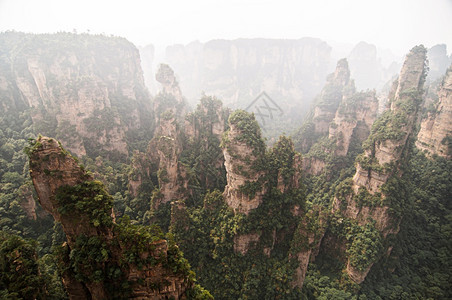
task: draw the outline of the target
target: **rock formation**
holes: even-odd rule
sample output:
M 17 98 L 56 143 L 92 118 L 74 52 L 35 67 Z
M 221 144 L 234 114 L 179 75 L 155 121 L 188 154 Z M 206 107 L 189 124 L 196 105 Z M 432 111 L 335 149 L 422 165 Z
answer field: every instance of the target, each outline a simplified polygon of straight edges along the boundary
M 423 86 L 426 74 L 425 64 L 426 60 L 425 49 L 421 46 L 412 49 L 408 55 L 401 70 L 394 96 L 390 104 L 390 110 L 381 116 L 377 123 L 364 147 L 366 148 L 363 156 L 357 166 L 357 171 L 353 179 L 354 183 L 353 188 L 356 193 L 361 186 L 365 187 L 370 193 L 374 194 L 379 188 L 387 180 L 394 170 L 388 166 L 392 163 L 396 164 L 400 158 L 405 147 L 408 138 L 412 132 L 420 102 L 422 101 Z
M 335 155 L 342 156 L 347 155 L 352 138 L 356 138 L 357 142 L 362 143 L 368 136 L 373 123 L 376 119 L 378 107 L 378 101 L 375 96 L 375 92 L 361 92 L 348 96 L 344 97 L 336 112 L 334 120 L 329 126 L 329 138 L 337 140 L 336 141 Z
M 429 69 L 428 80 L 434 81 L 443 76 L 452 62 L 452 57 L 447 56 L 447 48 L 446 44 L 438 44 L 428 49 L 427 55 L 429 63 Z
M 259 126 L 253 115 L 251 115 L 244 111 L 238 110 L 231 114 L 229 118 L 229 124 L 230 128 L 223 140 L 223 151 L 227 176 L 227 185 L 224 192 L 224 197 L 227 204 L 237 212 L 248 214 L 252 210 L 258 207 L 262 201 L 262 197 L 264 192 L 264 173 L 259 168 L 259 164 L 262 164 L 265 152 L 265 145 L 262 140 Z
M 157 125 L 160 119 L 160 115 L 168 111 L 170 111 L 176 116 L 178 120 L 182 120 L 187 112 L 187 104 L 182 94 L 181 90 L 177 81 L 173 70 L 169 66 L 165 64 L 161 64 L 156 74 L 156 80 L 161 84 L 162 88 L 158 95 L 154 98 L 154 109 L 156 117 Z
M 195 111 L 186 115 L 185 120 L 185 126 L 186 148 L 194 150 L 198 155 L 198 160 L 193 163 L 197 166 L 198 180 L 202 187 L 212 190 L 216 188 L 222 190 L 224 189 L 225 179 L 224 159 L 223 152 L 220 146 L 220 142 L 227 127 L 227 122 L 230 110 L 223 108 L 221 101 L 213 97 L 203 96 Z
M 351 96 L 355 91 L 354 83 L 350 79 L 350 72 L 348 68 L 348 64 L 346 59 L 342 59 L 338 61 L 335 72 L 329 75 L 327 79 L 327 82 L 319 95 L 314 101 L 313 107 L 311 111 L 311 114 L 305 122 L 296 136 L 297 142 L 297 148 L 301 150 L 302 154 L 308 152 L 313 144 L 315 144 L 319 138 L 328 134 L 330 124 L 334 119 L 338 107 L 344 97 Z
M 427 117 L 421 122 L 421 127 L 417 137 L 416 146 L 421 150 L 427 151 L 429 155 L 434 155 L 434 154 L 448 158 L 452 158 L 452 76 L 452 66 L 447 71 L 441 85 L 438 93 L 439 101 L 436 105 L 435 111 L 429 113 Z
M 291 286 L 302 288 L 310 260 L 313 261 L 318 251 L 326 230 L 326 215 L 319 207 L 314 207 L 308 212 L 303 214 L 302 218 L 295 232 L 293 240 L 291 244 L 291 256 L 297 260 L 297 267 L 295 270 L 294 279 Z
M 356 172 L 352 181 L 344 182 L 342 187 L 337 189 L 333 211 L 339 211 L 345 217 L 356 222 L 360 229 L 359 234 L 355 234 L 349 243 L 347 273 L 353 281 L 361 284 L 372 266 L 381 245 L 381 239 L 386 237 L 390 233 L 397 233 L 400 220 L 391 215 L 391 205 L 399 205 L 385 201 L 385 190 L 381 188 L 397 170 L 399 163 L 415 124 L 419 107 L 422 101 L 423 87 L 426 75 L 426 49 L 422 46 L 415 46 L 407 56 L 401 71 L 390 105 L 390 109 L 377 119 L 370 135 L 363 146 L 366 152 L 357 158 Z M 357 248 L 369 249 L 371 259 L 362 259 Z
M 178 124 L 175 115 L 170 111 L 166 111 L 161 117 L 153 139 L 150 141 L 147 152 L 151 162 L 158 166 L 158 173 L 159 195 L 153 204 L 155 209 L 162 203 L 166 203 L 172 200 L 181 200 L 188 197 L 187 189 L 188 185 L 186 170 L 184 166 L 179 161 L 179 157 L 183 149 L 180 125 Z
M 6 47 L 5 56 L 10 71 L 1 75 L 0 81 L 8 84 L 1 84 L 0 90 L 14 88 L 15 98 L 21 99 L 31 110 L 35 131 L 61 139 L 72 152 L 80 156 L 86 155 L 97 156 L 103 151 L 114 156 L 127 156 L 129 151 L 125 136 L 134 132 L 151 132 L 150 113 L 150 99 L 144 84 L 138 51 L 131 43 L 121 38 L 63 33 L 51 35 L 36 35 L 16 33 L 6 33 L 1 35 L 6 45 L 12 45 L 11 39 L 19 39 L 14 43 L 21 46 L 13 49 Z
M 346 59 L 343 59 L 338 62 L 337 67 L 335 72 L 329 76 L 328 81 L 315 103 L 313 110 L 311 119 L 304 123 L 298 135 L 298 146 L 302 151 L 307 153 L 303 158 L 303 170 L 309 174 L 314 175 L 318 175 L 323 172 L 328 160 L 331 155 L 338 156 L 347 156 L 349 149 L 351 143 L 360 143 L 366 139 L 369 134 L 372 125 L 376 117 L 378 106 L 378 102 L 373 91 L 363 92 L 356 92 L 353 81 L 350 78 L 350 73 Z
M 196 110 L 186 115 L 184 124 L 181 124 L 171 108 L 160 115 L 159 125 L 150 143 L 146 154 L 137 154 L 137 157 L 141 157 L 140 162 L 144 165 L 136 167 L 142 172 L 146 170 L 144 177 L 148 177 L 148 173 L 157 172 L 159 192 L 155 195 L 154 208 L 158 207 L 160 203 L 165 203 L 175 200 L 183 200 L 192 195 L 194 188 L 217 189 L 224 189 L 224 160 L 220 146 L 220 140 L 225 130 L 228 111 L 223 109 L 221 101 L 213 97 L 203 96 Z M 139 175 L 136 181 L 131 188 L 136 189 L 139 184 Z M 146 156 L 145 160 L 142 155 Z
M 338 61 L 335 72 L 328 77 L 327 83 L 321 93 L 319 101 L 315 105 L 313 118 L 314 126 L 314 133 L 321 134 L 328 132 L 329 124 L 334 119 L 335 113 L 343 97 L 355 92 L 354 83 L 350 79 L 350 73 L 346 59 L 342 59 Z
M 51 138 L 39 137 L 28 150 L 30 158 L 30 173 L 42 207 L 54 216 L 55 220 L 61 223 L 68 241 L 60 248 L 60 261 L 63 265 L 63 282 L 71 299 L 107 299 L 117 296 L 132 299 L 166 299 L 172 297 L 177 300 L 184 297 L 187 290 L 193 286 L 193 278 L 189 276 L 189 267 L 182 261 L 176 246 L 164 240 L 157 234 L 153 235 L 147 229 L 134 226 L 126 222 L 117 224 L 112 209 L 112 197 L 105 192 L 101 183 L 95 181 L 59 143 Z M 131 288 L 124 288 L 127 281 Z

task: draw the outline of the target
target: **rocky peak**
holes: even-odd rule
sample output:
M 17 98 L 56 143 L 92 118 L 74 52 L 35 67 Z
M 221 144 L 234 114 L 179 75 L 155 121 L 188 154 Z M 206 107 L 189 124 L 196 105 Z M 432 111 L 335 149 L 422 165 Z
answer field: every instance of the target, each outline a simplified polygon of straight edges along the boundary
M 377 50 L 375 45 L 369 44 L 365 42 L 361 41 L 354 47 L 348 56 L 348 59 L 350 63 L 350 67 L 353 78 L 355 78 L 357 86 L 361 89 L 376 88 L 379 83 L 381 70 L 377 60 Z
M 228 111 L 222 107 L 222 102 L 214 97 L 204 96 L 200 101 L 195 112 L 188 114 L 185 119 L 185 131 L 188 137 L 199 138 L 204 134 L 204 138 L 211 134 L 219 138 L 221 138 L 225 130 L 227 119 Z
M 446 44 L 438 44 L 428 49 L 427 55 L 429 63 L 429 70 L 428 79 L 432 81 L 442 77 L 446 72 L 448 68 L 452 62 L 452 57 L 447 56 L 447 48 Z
M 439 100 L 433 112 L 429 113 L 427 117 L 421 122 L 421 127 L 417 137 L 416 146 L 420 149 L 426 151 L 430 155 L 434 155 L 434 154 L 448 158 L 452 158 L 452 78 L 452 65 L 447 71 L 438 92 L 438 96 Z
M 159 68 L 156 74 L 156 79 L 162 86 L 162 92 L 168 94 L 173 95 L 178 102 L 182 101 L 183 97 L 178 83 L 175 76 L 174 72 L 169 65 L 165 64 L 160 64 Z
M 187 162 L 194 169 L 198 175 L 197 180 L 202 187 L 212 190 L 215 189 L 223 190 L 226 180 L 225 176 L 224 159 L 223 152 L 220 146 L 221 140 L 227 127 L 227 121 L 229 113 L 228 109 L 223 108 L 222 102 L 214 97 L 207 96 L 203 96 L 195 111 L 186 115 L 185 120 L 185 146 L 186 153 L 191 153 L 192 158 L 185 157 L 181 158 Z M 197 158 L 193 162 L 193 157 Z
M 186 189 L 189 183 L 183 179 L 186 179 L 184 166 L 179 161 L 179 157 L 183 149 L 181 138 L 181 130 L 175 115 L 170 111 L 161 115 L 160 123 L 156 130 L 155 136 L 150 142 L 148 148 L 148 156 L 152 162 L 158 166 L 159 197 L 154 199 L 153 208 L 157 209 L 160 204 L 169 202 L 173 200 L 181 200 L 187 197 Z
M 299 133 L 300 139 L 299 143 L 301 147 L 301 152 L 308 152 L 313 144 L 321 137 L 328 134 L 329 125 L 334 119 L 337 109 L 343 98 L 343 97 L 351 95 L 355 92 L 354 82 L 350 78 L 350 73 L 346 59 L 342 59 L 338 61 L 335 72 L 329 75 L 326 83 L 319 96 L 314 101 L 312 112 L 312 117 L 304 123 Z
M 405 147 L 406 142 L 413 129 L 417 116 L 417 112 L 422 101 L 423 87 L 427 71 L 426 66 L 426 49 L 422 46 L 415 46 L 407 56 L 399 76 L 397 89 L 390 106 L 390 110 L 385 112 L 376 122 L 368 139 L 364 144 L 365 154 L 358 159 L 357 171 L 354 177 L 354 189 L 356 193 L 362 185 L 371 193 L 379 192 L 379 187 L 384 183 L 395 170 L 389 167 L 390 163 L 396 165 Z
M 347 155 L 351 141 L 355 138 L 360 144 L 368 137 L 371 128 L 376 118 L 378 109 L 378 101 L 373 90 L 368 92 L 361 92 L 346 96 L 344 96 L 336 112 L 334 120 L 329 124 L 329 138 L 336 140 L 335 155 L 342 156 Z
M 397 109 L 395 105 L 396 100 L 406 96 L 401 93 L 406 92 L 413 90 L 421 92 L 427 75 L 428 70 L 426 56 L 426 49 L 421 45 L 419 46 L 415 46 L 407 55 L 399 75 L 398 81 L 398 85 L 396 91 L 394 99 L 391 103 L 391 110 Z
M 35 131 L 47 135 L 55 136 L 63 141 L 72 152 L 80 156 L 87 155 L 94 157 L 101 153 L 123 158 L 128 155 L 128 146 L 126 142 L 126 134 L 130 131 L 140 131 L 150 133 L 152 129 L 149 123 L 150 109 L 150 100 L 144 85 L 138 51 L 133 45 L 124 39 L 110 37 L 59 33 L 51 35 L 36 35 L 22 34 L 17 47 L 5 50 L 11 72 L 8 76 L 9 81 L 30 109 Z
M 223 194 L 227 204 L 237 212 L 248 214 L 251 210 L 256 208 L 260 205 L 264 191 L 263 173 L 260 169 L 265 152 L 265 145 L 261 137 L 260 129 L 254 115 L 241 110 L 232 113 L 229 118 L 229 123 L 230 127 L 223 140 L 223 152 L 225 160 L 225 166 L 227 174 L 227 185 Z
M 335 85 L 345 86 L 349 83 L 350 77 L 350 72 L 348 63 L 346 58 L 342 58 L 344 59 L 340 59 L 337 63 L 336 69 L 330 82 L 334 84 Z
M 132 226 L 127 221 L 117 224 L 112 209 L 114 200 L 104 189 L 100 182 L 95 181 L 59 143 L 52 138 L 40 137 L 27 150 L 30 157 L 30 173 L 42 207 L 61 223 L 68 242 L 59 248 L 59 259 L 63 266 L 63 282 L 71 299 L 109 299 L 117 297 L 126 297 L 130 299 L 165 299 L 169 298 L 180 299 L 184 297 L 187 290 L 193 286 L 193 278 L 189 276 L 189 267 L 180 258 L 180 254 L 175 246 L 171 245 L 158 234 L 149 233 L 148 229 Z M 131 289 L 126 291 L 123 287 L 123 282 L 129 282 Z M 188 271 L 172 271 L 176 269 Z
M 173 70 L 169 66 L 165 64 L 161 64 L 156 74 L 156 79 L 162 85 L 162 89 L 156 96 L 154 100 L 154 110 L 156 118 L 156 123 L 158 124 L 160 120 L 160 116 L 168 111 L 170 111 L 176 116 L 179 121 L 183 120 L 183 118 L 188 110 L 187 104 L 185 99 L 182 94 L 181 90 L 177 81 Z
M 407 56 L 399 77 L 397 89 L 389 110 L 379 117 L 373 126 L 371 134 L 363 145 L 365 152 L 357 157 L 356 173 L 351 181 L 344 181 L 342 186 L 337 189 L 333 210 L 341 212 L 343 216 L 357 223 L 360 227 L 361 233 L 356 235 L 349 243 L 347 270 L 348 275 L 353 281 L 360 283 L 364 280 L 373 264 L 374 260 L 364 263 L 357 258 L 358 245 L 369 248 L 369 252 L 379 253 L 384 238 L 390 233 L 397 233 L 400 220 L 390 214 L 392 204 L 383 202 L 386 196 L 382 187 L 395 172 L 398 168 L 399 161 L 406 146 L 408 138 L 412 133 L 417 117 L 417 113 L 422 100 L 424 82 L 426 74 L 426 49 L 422 46 L 415 46 Z M 364 245 L 363 240 L 370 237 L 374 242 Z

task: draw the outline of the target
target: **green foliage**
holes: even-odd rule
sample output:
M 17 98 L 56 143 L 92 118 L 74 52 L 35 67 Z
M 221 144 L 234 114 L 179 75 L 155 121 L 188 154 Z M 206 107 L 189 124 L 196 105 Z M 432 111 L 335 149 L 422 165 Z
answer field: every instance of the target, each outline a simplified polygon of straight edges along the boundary
M 399 98 L 394 100 L 392 104 L 393 109 L 386 111 L 373 123 L 371 133 L 368 138 L 363 144 L 363 149 L 371 149 L 378 143 L 384 142 L 385 140 L 399 141 L 406 137 L 409 130 L 409 126 L 413 126 L 414 118 L 421 102 L 422 102 L 422 92 L 418 89 L 403 90 L 399 94 Z
M 75 242 L 75 246 L 71 250 L 69 256 L 71 263 L 71 267 L 76 274 L 75 278 L 79 281 L 88 283 L 89 282 L 102 282 L 106 276 L 104 264 L 111 258 L 106 242 L 96 236 L 88 237 L 82 234 L 83 235 L 78 236 Z
M 246 181 L 244 184 L 239 187 L 239 191 L 245 195 L 246 195 L 251 199 L 253 199 L 255 197 L 256 193 L 262 189 L 262 183 L 257 181 L 254 182 Z
M 229 117 L 229 123 L 231 127 L 233 126 L 238 129 L 239 135 L 234 138 L 238 141 L 246 143 L 250 147 L 253 149 L 253 155 L 256 156 L 265 152 L 265 144 L 261 136 L 261 131 L 258 123 L 255 119 L 254 115 L 242 110 L 235 110 Z M 223 140 L 224 146 L 227 146 L 228 142 L 227 140 Z
M 227 111 L 222 108 L 221 101 L 213 97 L 204 96 L 200 101 L 200 103 L 195 111 L 186 115 L 185 121 L 189 123 L 194 132 L 194 137 L 183 137 L 183 150 L 179 157 L 179 161 L 185 168 L 191 195 L 186 203 L 190 206 L 202 204 L 202 198 L 207 190 L 219 189 L 223 190 L 226 184 L 226 171 L 224 167 L 224 160 L 222 150 L 220 146 L 220 138 L 217 131 L 226 129 Z
M 140 267 L 146 264 L 156 264 L 157 260 L 151 255 L 145 258 L 141 257 L 143 253 L 155 250 L 155 242 L 161 241 L 165 236 L 158 226 L 154 225 L 150 226 L 136 225 L 132 224 L 129 218 L 126 216 L 120 219 L 119 223 L 115 225 L 114 230 L 120 243 L 123 247 L 125 249 L 123 258 L 125 263 L 134 264 Z
M 373 263 L 377 260 L 383 248 L 382 245 L 382 237 L 380 232 L 375 227 L 375 222 L 369 222 L 364 226 L 355 226 L 348 232 L 346 237 L 350 242 L 346 252 L 351 266 L 361 271 L 365 270 Z
M 381 206 L 383 204 L 382 201 L 382 197 L 380 192 L 378 192 L 374 194 L 370 194 L 366 188 L 362 187 L 360 187 L 358 191 L 358 194 L 354 195 L 353 199 L 359 208 L 363 206 L 372 208 L 377 206 Z
M 76 212 L 79 218 L 87 220 L 96 227 L 101 226 L 110 227 L 113 223 L 111 215 L 111 210 L 113 206 L 113 199 L 105 190 L 102 183 L 98 181 L 85 181 L 80 184 L 72 186 L 66 185 L 57 189 L 55 196 L 55 198 L 59 206 L 58 210 L 61 214 L 69 216 Z
M 40 277 L 37 259 L 36 246 L 36 242 L 27 241 L 15 235 L 9 235 L 0 230 L 0 297 L 3 299 L 34 299 L 43 297 L 45 290 L 43 277 Z
M 423 153 L 413 149 L 413 153 L 403 177 L 404 190 L 401 184 L 393 185 L 392 189 L 396 192 L 392 201 L 403 201 L 403 216 L 400 226 L 400 231 L 394 239 L 394 246 L 389 258 L 381 260 L 371 271 L 363 284 L 362 292 L 374 299 L 448 299 L 452 297 L 450 287 L 451 270 L 452 266 L 450 261 L 452 209 L 450 204 L 452 169 L 452 161 L 437 157 L 432 160 L 427 159 Z

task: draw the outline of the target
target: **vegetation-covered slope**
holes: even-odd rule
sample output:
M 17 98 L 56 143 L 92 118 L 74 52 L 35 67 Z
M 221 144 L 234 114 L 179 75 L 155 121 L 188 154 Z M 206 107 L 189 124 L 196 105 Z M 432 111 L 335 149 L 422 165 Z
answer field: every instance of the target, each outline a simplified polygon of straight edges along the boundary
M 318 99 L 319 108 L 295 138 L 296 148 L 290 138 L 282 136 L 271 148 L 267 148 L 254 115 L 244 111 L 229 112 L 215 97 L 203 96 L 194 112 L 183 115 L 187 109 L 174 75 L 168 66 L 163 66 L 159 76 L 164 90 L 155 97 L 154 105 L 146 104 L 148 98 L 139 96 L 142 82 L 139 68 L 135 69 L 135 47 L 123 39 L 66 34 L 30 36 L 16 33 L 4 33 L 1 45 L 0 104 L 0 239 L 1 297 L 64 299 L 68 294 L 105 298 L 137 296 L 136 291 L 171 296 L 195 285 L 187 260 L 199 281 L 217 299 L 375 299 L 450 298 L 451 166 L 446 139 L 442 145 L 437 138 L 452 135 L 448 120 L 449 80 L 445 77 L 437 106 L 430 106 L 428 118 L 420 114 L 423 97 L 422 86 L 425 75 L 425 48 L 415 47 L 409 57 L 416 58 L 403 69 L 386 112 L 376 119 L 376 100 L 374 92 L 355 92 L 345 60 L 341 60 Z M 53 159 L 73 159 L 54 142 L 51 148 L 48 139 L 32 145 L 31 154 L 48 149 L 56 150 L 32 161 L 32 174 L 42 176 L 37 188 L 41 205 L 30 181 L 28 160 L 22 149 L 42 130 L 63 138 L 63 132 L 70 133 L 62 120 L 73 113 L 74 103 L 82 102 L 96 108 L 100 100 L 111 105 L 112 123 L 102 123 L 107 119 L 93 112 L 92 134 L 101 137 L 90 144 L 81 130 L 76 139 L 83 142 L 86 155 L 78 158 L 92 174 L 75 165 L 71 178 L 60 172 L 65 163 L 52 164 Z M 83 73 L 98 83 L 98 87 L 81 86 L 76 96 L 57 98 L 54 91 L 69 89 Z M 120 143 L 127 143 L 123 156 L 103 148 L 110 129 L 121 136 Z M 62 187 L 55 186 L 54 206 L 47 206 L 42 187 L 61 182 Z M 41 103 L 49 118 L 40 118 L 30 111 L 30 99 Z M 185 294 L 190 297 L 210 296 L 201 289 L 197 288 Z M 59 60 L 74 53 L 77 62 L 66 65 Z M 101 62 L 115 55 L 124 58 L 103 67 Z M 423 143 L 416 143 L 418 124 L 422 124 Z M 383 175 L 386 183 L 373 185 L 370 181 Z M 423 146 L 440 151 L 440 157 L 432 150 L 425 156 Z M 165 290 L 164 278 L 176 284 Z M 85 115 L 74 118 L 85 124 Z M 54 112 L 62 118 L 52 122 Z M 86 42 L 71 50 L 69 45 Z M 47 60 L 51 67 L 39 67 Z M 15 47 L 21 42 L 31 47 Z M 41 49 L 31 57 L 32 49 Z M 176 243 L 185 254 L 183 259 Z M 52 74 L 59 74 L 52 83 Z

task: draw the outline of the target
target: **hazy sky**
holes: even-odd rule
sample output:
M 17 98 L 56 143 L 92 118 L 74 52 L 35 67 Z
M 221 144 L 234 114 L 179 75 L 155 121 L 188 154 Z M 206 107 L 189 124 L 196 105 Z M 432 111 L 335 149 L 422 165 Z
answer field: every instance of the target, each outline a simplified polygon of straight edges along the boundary
M 40 33 L 44 32 L 71 31 L 75 29 L 79 32 L 103 33 L 123 36 L 138 45 L 143 46 L 150 43 L 160 46 L 176 43 L 186 44 L 194 40 L 206 41 L 217 38 L 231 39 L 240 38 L 299 38 L 307 36 L 353 44 L 363 40 L 381 47 L 391 49 L 397 54 L 404 54 L 414 45 L 422 43 L 428 47 L 441 43 L 447 43 L 449 54 L 452 49 L 452 0 L 293 0 L 166 0 L 152 1 L 130 0 L 126 1 L 106 0 L 28 0 L 0 0 L 0 31 L 11 30 Z

